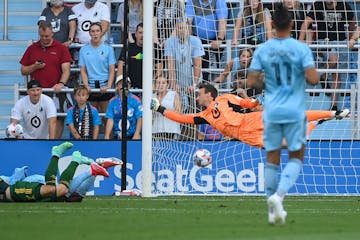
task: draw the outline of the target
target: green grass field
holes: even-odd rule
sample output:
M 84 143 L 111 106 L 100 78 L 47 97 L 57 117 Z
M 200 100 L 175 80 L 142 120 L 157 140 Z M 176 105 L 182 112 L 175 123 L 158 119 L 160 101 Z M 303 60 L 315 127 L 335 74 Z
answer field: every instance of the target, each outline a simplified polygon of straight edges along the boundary
M 305 239 L 328 240 L 337 239 L 341 240 L 360 239 L 360 197 L 287 197 L 284 203 L 285 208 L 288 212 L 287 223 L 281 226 L 271 226 L 267 224 L 266 204 L 263 197 L 216 197 L 212 196 L 204 197 L 167 197 L 147 198 L 125 197 L 88 197 L 81 203 L 0 203 L 0 237 L 5 240 L 16 239 L 65 239 L 69 240 L 76 239 L 167 239 L 171 240 L 184 239 L 222 239 Z

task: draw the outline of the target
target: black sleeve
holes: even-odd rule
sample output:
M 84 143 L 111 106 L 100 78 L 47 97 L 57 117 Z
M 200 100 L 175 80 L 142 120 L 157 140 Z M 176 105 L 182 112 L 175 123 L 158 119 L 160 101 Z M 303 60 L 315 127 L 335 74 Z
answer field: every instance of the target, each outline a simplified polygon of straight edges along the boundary
M 198 117 L 194 117 L 194 123 L 197 124 L 209 124 L 204 118 Z

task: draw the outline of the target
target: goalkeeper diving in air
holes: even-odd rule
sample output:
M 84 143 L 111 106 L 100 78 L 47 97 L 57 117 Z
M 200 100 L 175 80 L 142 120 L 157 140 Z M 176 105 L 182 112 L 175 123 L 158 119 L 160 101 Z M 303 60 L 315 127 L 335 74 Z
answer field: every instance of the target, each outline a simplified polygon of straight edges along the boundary
M 169 119 L 179 123 L 190 124 L 209 124 L 218 130 L 222 135 L 236 139 L 251 146 L 262 148 L 264 148 L 263 139 L 264 126 L 261 112 L 240 113 L 240 110 L 244 108 L 253 108 L 261 104 L 261 99 L 250 98 L 244 99 L 238 96 L 231 94 L 224 94 L 218 97 L 218 91 L 212 84 L 204 83 L 199 86 L 197 101 L 200 106 L 206 109 L 196 114 L 182 114 L 175 111 L 169 110 L 160 104 L 159 100 L 154 97 L 151 101 L 151 110 L 159 112 Z M 339 120 L 349 116 L 349 109 L 345 109 L 341 111 L 330 111 L 312 110 L 306 111 L 307 118 L 309 122 L 307 134 L 308 136 L 316 126 L 324 120 L 336 119 Z
M 60 201 L 73 202 L 78 202 L 82 200 L 88 190 L 93 186 L 96 176 L 101 175 L 109 178 L 109 174 L 106 169 L 110 167 L 122 164 L 122 161 L 116 158 L 98 158 L 94 161 L 88 157 L 82 156 L 79 151 L 74 151 L 71 157 L 71 161 L 64 171 L 60 174 L 60 181 L 56 185 L 56 177 L 58 170 L 58 162 L 64 153 L 73 147 L 72 142 L 65 142 L 57 146 L 52 147 L 52 156 L 49 164 L 44 176 L 40 175 L 32 175 L 28 176 L 28 167 L 16 168 L 12 176 L 0 176 L 0 202 L 56 202 Z M 73 177 L 77 168 L 81 164 L 89 165 L 89 167 L 74 178 Z

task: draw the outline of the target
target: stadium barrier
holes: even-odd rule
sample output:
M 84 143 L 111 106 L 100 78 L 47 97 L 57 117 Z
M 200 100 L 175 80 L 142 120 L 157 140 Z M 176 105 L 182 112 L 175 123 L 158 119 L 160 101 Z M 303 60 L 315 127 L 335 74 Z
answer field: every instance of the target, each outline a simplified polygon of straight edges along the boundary
M 184 194 L 251 195 L 264 195 L 264 172 L 265 152 L 235 141 L 231 142 L 214 142 L 213 150 L 216 150 L 217 154 L 213 154 L 213 166 L 206 168 L 199 168 L 192 163 L 192 153 L 198 148 L 202 148 L 202 143 L 184 142 L 172 142 L 178 149 L 182 149 L 181 153 L 188 158 L 188 166 L 177 165 L 175 169 L 160 169 L 152 174 L 152 187 L 155 193 L 174 195 Z M 289 193 L 299 195 L 359 195 L 360 191 L 359 177 L 360 173 L 359 163 L 360 157 L 353 152 L 360 148 L 360 141 L 311 141 L 308 145 L 312 157 L 306 156 L 303 170 L 294 188 Z M 22 166 L 30 166 L 30 174 L 43 174 L 51 156 L 51 147 L 63 141 L 29 140 L 0 140 L 0 147 L 2 151 L 2 165 L 0 175 L 11 175 L 14 168 Z M 84 155 L 94 159 L 98 157 L 121 157 L 121 141 L 73 141 L 75 150 L 79 150 Z M 141 141 L 128 141 L 127 189 L 141 189 Z M 92 195 L 111 195 L 121 190 L 121 168 L 117 166 L 108 170 L 111 176 L 108 180 L 102 176 L 97 176 L 93 189 L 87 194 Z M 170 157 L 176 156 L 172 151 L 163 152 Z M 233 151 L 221 151 L 223 148 L 234 147 Z M 242 152 L 234 157 L 233 152 Z M 328 160 L 323 156 L 332 156 Z M 71 155 L 71 150 L 66 155 Z

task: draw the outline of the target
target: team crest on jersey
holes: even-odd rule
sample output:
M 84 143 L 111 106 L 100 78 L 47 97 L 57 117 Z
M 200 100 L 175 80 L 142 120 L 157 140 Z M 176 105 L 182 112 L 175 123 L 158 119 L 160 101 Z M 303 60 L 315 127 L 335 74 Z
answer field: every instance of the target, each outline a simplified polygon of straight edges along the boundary
M 211 110 L 212 115 L 214 119 L 216 119 L 220 117 L 220 111 L 218 110 L 218 106 L 220 105 L 217 101 L 214 105 L 214 109 Z

